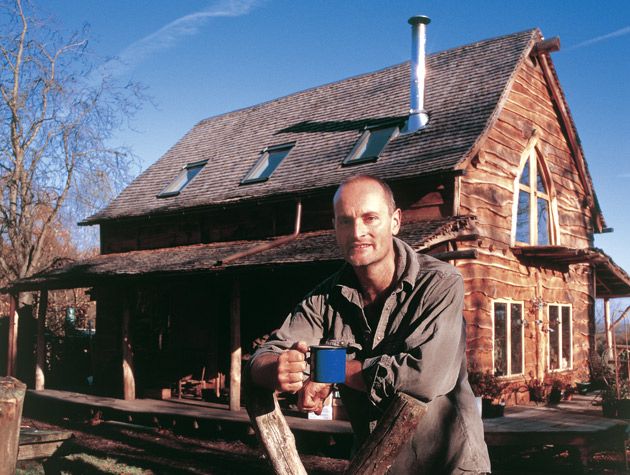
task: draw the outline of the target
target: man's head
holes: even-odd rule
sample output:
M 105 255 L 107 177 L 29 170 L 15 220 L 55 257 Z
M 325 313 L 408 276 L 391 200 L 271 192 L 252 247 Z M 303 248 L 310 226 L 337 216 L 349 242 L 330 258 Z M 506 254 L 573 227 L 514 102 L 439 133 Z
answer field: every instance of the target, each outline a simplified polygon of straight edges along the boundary
M 334 223 L 337 241 L 346 261 L 356 268 L 365 267 L 378 264 L 387 259 L 394 259 L 393 236 L 398 233 L 401 222 L 401 210 L 396 208 L 392 192 L 388 185 L 380 179 L 367 175 L 358 175 L 346 179 L 339 187 L 335 194 L 333 201 L 335 217 Z

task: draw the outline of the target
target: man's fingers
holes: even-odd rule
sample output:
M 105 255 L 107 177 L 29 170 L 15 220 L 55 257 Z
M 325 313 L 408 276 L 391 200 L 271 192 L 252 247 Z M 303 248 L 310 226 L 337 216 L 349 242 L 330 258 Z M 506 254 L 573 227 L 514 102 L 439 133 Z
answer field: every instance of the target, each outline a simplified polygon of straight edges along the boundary
M 303 387 L 303 383 L 300 381 L 301 382 L 287 383 L 283 384 L 279 387 L 281 392 L 286 392 L 295 393 L 299 391 Z
M 309 351 L 308 346 L 305 341 L 297 341 L 291 348 L 292 350 L 296 350 L 301 353 L 305 354 Z
M 287 357 L 287 360 L 292 362 L 301 361 L 305 361 L 305 357 L 304 353 L 301 352 L 296 350 L 288 350 L 286 353 Z

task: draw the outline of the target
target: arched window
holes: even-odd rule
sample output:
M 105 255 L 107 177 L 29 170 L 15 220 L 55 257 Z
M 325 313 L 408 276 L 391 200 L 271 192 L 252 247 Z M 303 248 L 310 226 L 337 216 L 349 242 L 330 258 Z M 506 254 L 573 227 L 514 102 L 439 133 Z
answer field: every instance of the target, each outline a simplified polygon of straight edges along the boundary
M 516 192 L 516 198 L 515 243 L 542 246 L 556 244 L 552 206 L 552 192 L 544 164 L 537 152 L 535 147 L 531 147 L 525 158 L 521 171 Z

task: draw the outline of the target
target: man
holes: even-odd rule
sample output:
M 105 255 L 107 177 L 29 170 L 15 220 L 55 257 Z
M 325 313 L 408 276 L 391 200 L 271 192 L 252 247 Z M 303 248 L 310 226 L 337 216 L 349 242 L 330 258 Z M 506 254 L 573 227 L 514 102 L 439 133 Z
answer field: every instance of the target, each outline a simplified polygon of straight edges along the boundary
M 361 175 L 350 178 L 341 184 L 334 197 L 334 224 L 337 241 L 347 264 L 306 296 L 275 334 L 254 354 L 250 363 L 250 377 L 254 384 L 283 392 L 298 393 L 298 405 L 303 410 L 321 412 L 323 402 L 331 390 L 330 385 L 308 381 L 305 357 L 309 345 L 334 342 L 348 347 L 345 383 L 339 388 L 359 444 L 366 439 L 394 394 L 400 391 L 428 404 L 428 409 L 408 446 L 404 448 L 389 472 L 398 474 L 479 473 L 491 471 L 483 434 L 483 427 L 467 377 L 465 350 L 465 326 L 462 315 L 463 301 L 463 279 L 454 267 L 425 255 L 419 255 L 407 244 L 395 237 L 401 226 L 401 210 L 396 208 L 391 190 L 385 183 L 375 177 Z

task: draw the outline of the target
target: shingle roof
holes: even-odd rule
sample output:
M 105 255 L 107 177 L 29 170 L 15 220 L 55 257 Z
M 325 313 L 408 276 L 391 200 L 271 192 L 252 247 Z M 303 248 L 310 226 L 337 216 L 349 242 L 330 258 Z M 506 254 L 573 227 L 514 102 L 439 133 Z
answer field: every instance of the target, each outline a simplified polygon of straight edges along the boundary
M 271 266 L 319 262 L 342 261 L 332 230 L 300 234 L 295 240 L 283 246 L 271 249 L 261 253 L 242 258 L 227 265 L 216 265 L 231 254 L 255 247 L 265 241 L 241 241 L 204 244 L 99 255 L 78 261 L 66 263 L 59 267 L 12 283 L 10 289 L 21 291 L 43 287 L 54 288 L 90 287 L 104 280 L 165 275 L 221 272 L 229 268 L 237 268 Z M 474 217 L 452 217 L 440 220 L 411 222 L 403 225 L 400 232 L 400 237 L 417 250 L 422 250 L 444 240 L 452 239 L 459 235 L 475 233 Z
M 217 205 L 335 186 L 348 175 L 360 172 L 371 173 L 389 180 L 451 170 L 461 162 L 486 128 L 518 65 L 541 35 L 534 29 L 468 45 L 428 56 L 425 105 L 430 115 L 429 127 L 414 134 L 399 136 L 388 145 L 377 162 L 347 167 L 340 165 L 359 137 L 364 126 L 390 119 L 406 119 L 409 107 L 409 62 L 378 71 L 314 88 L 254 106 L 204 120 L 190 131 L 158 161 L 148 168 L 107 207 L 84 222 L 90 224 L 111 219 L 166 213 L 183 209 Z M 240 181 L 255 163 L 264 147 L 295 141 L 296 145 L 267 182 L 240 186 Z M 162 199 L 156 197 L 186 163 L 208 159 L 208 164 L 178 196 Z

